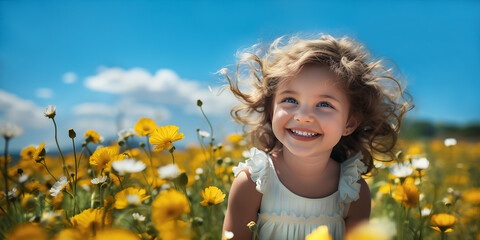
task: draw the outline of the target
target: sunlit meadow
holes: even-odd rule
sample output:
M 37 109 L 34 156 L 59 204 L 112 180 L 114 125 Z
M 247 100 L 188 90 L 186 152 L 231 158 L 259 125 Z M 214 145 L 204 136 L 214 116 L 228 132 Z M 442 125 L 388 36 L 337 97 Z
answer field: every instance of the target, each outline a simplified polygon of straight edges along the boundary
M 57 133 L 55 117 L 57 113 L 54 106 L 46 107 L 45 117 L 51 119 L 56 143 L 56 152 L 45 152 L 45 144 L 39 142 L 38 147 L 25 146 L 18 159 L 12 159 L 8 153 L 9 140 L 23 133 L 21 128 L 14 124 L 4 125 L 1 132 L 5 141 L 4 154 L 0 160 L 2 176 L 0 184 L 0 239 L 7 239 L 229 239 L 235 236 L 232 232 L 222 232 L 223 217 L 227 206 L 228 194 L 233 178 L 232 167 L 248 158 L 248 146 L 242 135 L 233 133 L 225 139 L 215 139 L 214 128 L 203 111 L 200 99 L 197 104 L 210 128 L 197 131 L 197 145 L 179 149 L 174 148 L 177 142 L 185 140 L 181 129 L 172 125 L 164 126 L 148 118 L 141 118 L 131 129 L 120 131 L 118 141 L 107 142 L 93 129 L 83 133 L 76 133 L 74 129 Z M 367 177 L 372 195 L 372 212 L 371 221 L 362 225 L 347 235 L 345 239 L 480 239 L 480 147 L 480 143 L 465 142 L 452 139 L 421 141 L 400 141 L 396 162 L 377 161 L 375 171 Z M 57 135 L 69 135 L 74 152 L 62 152 L 57 141 Z M 331 239 L 325 227 L 320 227 L 306 239 Z M 257 225 L 253 222 L 248 225 L 255 235 Z

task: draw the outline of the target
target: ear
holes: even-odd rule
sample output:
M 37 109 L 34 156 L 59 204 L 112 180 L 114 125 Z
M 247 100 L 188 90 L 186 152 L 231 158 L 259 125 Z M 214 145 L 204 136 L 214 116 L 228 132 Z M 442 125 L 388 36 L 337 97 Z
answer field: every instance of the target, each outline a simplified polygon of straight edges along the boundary
M 358 119 L 358 118 L 351 116 L 347 122 L 345 127 L 344 134 L 343 132 L 342 136 L 347 136 L 353 133 L 356 129 L 359 126 L 360 122 Z

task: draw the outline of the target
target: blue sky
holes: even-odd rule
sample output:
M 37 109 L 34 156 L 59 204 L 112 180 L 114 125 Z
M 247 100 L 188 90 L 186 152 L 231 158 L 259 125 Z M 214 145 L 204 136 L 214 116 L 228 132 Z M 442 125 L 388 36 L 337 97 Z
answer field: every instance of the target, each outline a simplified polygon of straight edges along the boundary
M 209 91 L 209 86 L 215 90 L 225 83 L 223 78 L 215 73 L 221 68 L 235 64 L 237 51 L 260 42 L 269 42 L 282 35 L 299 33 L 306 34 L 327 33 L 338 37 L 346 35 L 364 43 L 375 57 L 392 58 L 408 82 L 408 90 L 413 97 L 416 108 L 408 116 L 414 119 L 424 119 L 439 123 L 454 123 L 461 124 L 480 121 L 480 80 L 480 1 L 339 1 L 335 2 L 313 1 L 0 1 L 0 123 L 13 122 L 25 129 L 23 135 L 11 141 L 11 150 L 18 150 L 29 145 L 39 145 L 43 140 L 54 151 L 53 124 L 42 115 L 46 105 L 56 105 L 60 140 L 64 146 L 71 146 L 66 133 L 69 128 L 74 128 L 79 136 L 89 129 L 94 129 L 106 138 L 116 137 L 117 129 L 130 128 L 141 117 L 150 117 L 160 125 L 175 124 L 187 135 L 184 143 L 195 141 L 195 129 L 209 130 L 196 105 L 196 98 L 204 99 L 205 110 L 212 120 L 218 138 L 242 129 L 231 122 L 228 108 L 236 102 L 226 92 L 217 97 Z

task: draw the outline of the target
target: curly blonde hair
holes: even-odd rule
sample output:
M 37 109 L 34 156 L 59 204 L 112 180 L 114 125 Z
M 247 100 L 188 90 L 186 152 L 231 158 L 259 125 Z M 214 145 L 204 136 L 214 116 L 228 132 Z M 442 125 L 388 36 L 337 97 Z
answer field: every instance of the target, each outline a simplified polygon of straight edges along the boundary
M 314 64 L 327 65 L 330 71 L 337 75 L 345 92 L 349 99 L 350 107 L 350 116 L 354 116 L 360 124 L 352 134 L 342 137 L 332 151 L 332 158 L 339 162 L 345 161 L 349 155 L 358 152 L 363 154 L 363 161 L 368 167 L 367 174 L 373 167 L 373 159 L 378 156 L 382 156 L 382 160 L 393 159 L 395 155 L 394 150 L 403 116 L 406 112 L 412 108 L 411 99 L 391 70 L 386 68 L 383 60 L 373 60 L 363 45 L 347 37 L 335 38 L 329 35 L 323 35 L 319 38 L 311 40 L 292 37 L 285 41 L 284 37 L 276 39 L 267 50 L 262 50 L 256 45 L 244 54 L 237 64 L 236 72 L 232 78 L 225 70 L 224 74 L 229 82 L 229 88 L 232 92 L 242 103 L 231 110 L 231 116 L 239 123 L 243 124 L 244 129 L 249 136 L 252 145 L 269 153 L 279 150 L 282 146 L 273 133 L 271 118 L 273 111 L 273 103 L 275 92 L 279 83 L 298 74 L 304 66 Z M 238 83 L 245 80 L 252 80 L 252 88 L 247 91 L 240 90 Z

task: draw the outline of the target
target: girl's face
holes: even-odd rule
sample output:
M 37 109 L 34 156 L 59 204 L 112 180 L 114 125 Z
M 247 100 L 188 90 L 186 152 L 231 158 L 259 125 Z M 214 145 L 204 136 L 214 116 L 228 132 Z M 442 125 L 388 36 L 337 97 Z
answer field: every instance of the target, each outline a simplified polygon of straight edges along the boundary
M 320 154 L 330 154 L 333 148 L 339 141 L 342 136 L 350 134 L 356 126 L 347 126 L 349 114 L 349 104 L 348 99 L 344 92 L 338 84 L 337 78 L 333 73 L 329 72 L 327 67 L 316 65 L 307 66 L 296 76 L 280 83 L 277 88 L 274 96 L 272 122 L 273 131 L 276 137 L 283 145 L 283 151 L 288 151 L 293 154 L 300 157 L 314 157 Z

